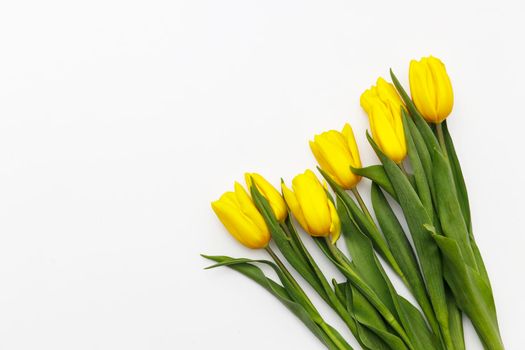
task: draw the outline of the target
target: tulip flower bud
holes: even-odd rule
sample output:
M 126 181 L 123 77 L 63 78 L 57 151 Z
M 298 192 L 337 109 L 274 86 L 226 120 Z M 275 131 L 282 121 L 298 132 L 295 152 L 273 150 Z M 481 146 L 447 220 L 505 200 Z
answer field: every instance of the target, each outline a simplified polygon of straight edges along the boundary
M 227 192 L 222 195 L 219 200 L 212 202 L 212 207 L 219 219 L 230 233 L 241 243 L 249 248 L 256 249 L 265 248 L 268 244 L 271 238 L 269 230 L 264 219 L 258 210 L 250 197 L 246 191 L 240 184 L 235 182 L 235 192 Z
M 376 85 L 367 90 L 361 95 L 360 102 L 362 107 L 368 115 L 373 138 L 384 154 L 397 163 L 400 163 L 406 157 L 407 151 L 406 143 L 401 114 L 401 110 L 404 106 L 394 86 L 386 81 L 382 78 L 378 78 Z
M 413 60 L 410 63 L 409 76 L 411 96 L 418 110 L 427 122 L 440 123 L 449 116 L 452 110 L 454 100 L 452 86 L 444 64 L 437 58 L 430 56 L 417 61 Z
M 282 182 L 282 189 L 285 200 L 292 213 L 305 231 L 312 236 L 321 237 L 331 236 L 333 242 L 337 241 L 340 234 L 341 227 L 340 220 L 335 207 L 331 200 L 329 199 L 325 189 L 312 171 L 308 170 L 305 173 L 297 175 L 292 182 L 292 191 Z
M 355 187 L 361 179 L 361 177 L 352 173 L 350 167 L 361 168 L 361 163 L 360 156 L 352 129 L 350 125 L 346 124 L 341 132 L 335 130 L 331 130 L 315 136 L 313 141 L 310 141 L 310 148 L 321 168 L 330 175 L 333 180 L 342 187 L 346 189 L 351 189 Z
M 279 222 L 284 222 L 288 214 L 288 210 L 285 202 L 281 195 L 265 178 L 260 175 L 256 173 L 245 173 L 245 180 L 249 189 L 254 183 L 256 187 L 262 195 L 267 200 L 269 204 L 272 209 L 275 216 Z

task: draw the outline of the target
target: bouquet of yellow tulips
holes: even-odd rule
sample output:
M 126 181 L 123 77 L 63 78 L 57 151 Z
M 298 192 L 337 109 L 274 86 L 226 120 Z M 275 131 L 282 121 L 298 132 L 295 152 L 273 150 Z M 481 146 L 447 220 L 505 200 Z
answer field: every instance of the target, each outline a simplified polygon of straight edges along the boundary
M 465 350 L 462 321 L 463 314 L 470 318 L 485 348 L 497 350 L 504 349 L 500 335 L 491 284 L 473 233 L 467 192 L 460 165 L 446 121 L 453 108 L 453 93 L 451 83 L 443 63 L 433 56 L 409 63 L 410 96 L 390 71 L 391 84 L 382 78 L 361 96 L 360 103 L 369 118 L 371 134 L 366 134 L 381 163 L 363 168 L 352 128 L 347 123 L 341 131 L 332 130 L 316 135 L 310 143 L 311 150 L 318 163 L 323 182 L 310 169 L 296 176 L 288 187 L 282 180 L 280 192 L 259 174 L 249 173 L 245 176 L 246 188 L 235 182 L 234 192 L 227 192 L 218 200 L 212 203 L 213 210 L 229 232 L 247 248 L 266 250 L 271 260 L 255 260 L 222 256 L 203 256 L 217 263 L 209 267 L 227 266 L 252 279 L 273 294 L 309 328 L 328 349 L 353 349 L 339 332 L 325 321 L 290 270 L 295 270 L 344 322 L 363 349 Z M 344 281 L 328 280 L 302 241 L 309 235 L 326 257 L 345 277 Z M 419 308 L 397 293 L 377 256 L 379 255 L 400 278 L 417 301 Z M 357 188 L 363 178 L 370 180 L 372 211 L 367 207 Z M 260 264 L 268 265 L 277 273 L 278 281 L 268 278 L 260 268 Z M 400 208 L 408 227 L 407 233 L 402 225 L 391 204 Z M 337 246 L 341 237 L 345 241 L 346 253 Z

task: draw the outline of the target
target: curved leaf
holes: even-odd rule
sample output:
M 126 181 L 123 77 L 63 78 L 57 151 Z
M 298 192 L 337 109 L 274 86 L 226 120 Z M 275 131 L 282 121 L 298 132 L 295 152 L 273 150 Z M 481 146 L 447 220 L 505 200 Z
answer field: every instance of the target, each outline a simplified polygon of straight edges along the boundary
M 396 194 L 394 189 L 391 183 L 386 174 L 382 165 L 373 165 L 367 167 L 359 168 L 355 168 L 351 167 L 351 171 L 355 174 L 365 177 L 376 183 L 380 186 L 396 200 Z

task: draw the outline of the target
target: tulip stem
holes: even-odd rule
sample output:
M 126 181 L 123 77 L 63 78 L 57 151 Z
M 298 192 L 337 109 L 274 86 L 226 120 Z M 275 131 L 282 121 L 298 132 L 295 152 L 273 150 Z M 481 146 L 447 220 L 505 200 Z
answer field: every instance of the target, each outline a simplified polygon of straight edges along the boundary
M 329 326 L 320 315 L 311 301 L 304 291 L 278 256 L 271 248 L 269 245 L 265 249 L 281 270 L 287 279 L 295 290 L 295 294 L 301 299 L 297 301 L 302 304 L 304 303 L 308 306 L 307 310 L 310 314 L 313 320 L 322 330 L 329 337 L 331 342 L 340 350 L 353 350 L 352 347 L 338 336 L 337 331 Z M 331 350 L 332 347 L 328 346 Z
M 265 249 L 282 271 L 286 278 L 292 285 L 296 290 L 304 301 L 312 311 L 314 311 L 315 315 L 318 316 L 318 313 L 314 305 L 313 305 L 308 297 L 299 284 L 287 268 L 282 261 L 277 255 L 271 248 L 269 245 Z
M 358 187 L 355 187 L 351 189 L 352 192 L 356 198 L 362 210 L 370 222 L 374 224 L 375 226 L 375 223 L 372 216 L 367 207 L 364 201 L 357 188 Z
M 446 145 L 443 131 L 442 122 L 436 124 L 436 131 L 438 140 L 443 152 L 444 156 L 448 159 L 448 157 Z
M 271 257 L 283 272 L 287 278 L 296 288 L 300 288 L 299 284 L 291 274 L 284 264 L 277 255 L 271 248 L 272 247 L 268 246 L 265 249 Z

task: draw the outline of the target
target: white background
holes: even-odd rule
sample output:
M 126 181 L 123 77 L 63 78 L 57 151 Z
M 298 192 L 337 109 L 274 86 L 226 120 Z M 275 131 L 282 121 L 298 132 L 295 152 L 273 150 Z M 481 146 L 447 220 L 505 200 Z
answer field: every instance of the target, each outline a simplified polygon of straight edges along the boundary
M 406 85 L 409 60 L 433 53 L 445 62 L 453 81 L 456 103 L 449 121 L 469 188 L 476 235 L 492 279 L 503 338 L 508 349 L 525 348 L 524 261 L 525 236 L 523 225 L 525 188 L 523 175 L 525 78 L 524 61 L 525 6 L 523 1 L 260 1 L 5 1 L 0 4 L 0 349 L 251 349 L 320 348 L 320 343 L 284 307 L 258 286 L 230 269 L 202 270 L 208 263 L 198 253 L 264 258 L 264 253 L 243 248 L 227 234 L 213 214 L 209 205 L 248 171 L 260 172 L 276 184 L 316 165 L 306 142 L 315 134 L 351 122 L 356 132 L 365 165 L 377 162 L 364 138 L 368 122 L 358 103 L 361 92 L 392 67 Z M 321 312 L 346 336 L 351 337 L 326 306 L 318 302 Z M 481 348 L 468 322 L 465 333 L 471 350 Z M 369 184 L 364 180 L 359 189 L 367 195 Z M 340 278 L 325 262 L 327 274 Z

